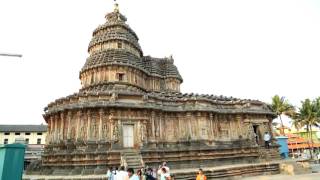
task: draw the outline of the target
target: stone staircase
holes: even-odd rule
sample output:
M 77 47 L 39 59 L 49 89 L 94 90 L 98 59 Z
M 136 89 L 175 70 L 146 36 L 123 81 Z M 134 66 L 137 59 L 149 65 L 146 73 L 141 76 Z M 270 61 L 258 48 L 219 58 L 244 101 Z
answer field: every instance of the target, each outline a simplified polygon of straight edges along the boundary
M 141 168 L 144 167 L 144 163 L 140 152 L 136 150 L 126 150 L 122 152 L 121 155 L 122 162 L 120 163 L 123 165 L 127 168 L 132 168 L 136 171 Z
M 280 160 L 281 158 L 279 152 L 277 148 L 273 148 L 267 149 L 263 147 L 259 147 L 259 155 L 260 159 L 262 162 L 266 160 L 268 161 L 273 160 Z

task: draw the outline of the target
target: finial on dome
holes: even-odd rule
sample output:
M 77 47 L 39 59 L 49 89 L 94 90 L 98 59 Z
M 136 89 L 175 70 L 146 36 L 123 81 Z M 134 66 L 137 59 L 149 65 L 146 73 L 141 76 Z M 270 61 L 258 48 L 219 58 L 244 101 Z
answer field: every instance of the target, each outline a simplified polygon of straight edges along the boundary
M 119 6 L 116 0 L 114 0 L 115 4 L 114 5 L 114 11 L 110 13 L 106 14 L 105 19 L 106 17 L 107 21 L 112 22 L 126 22 L 127 18 L 126 20 L 126 17 L 119 12 Z
M 115 4 L 114 5 L 114 12 L 117 12 L 118 14 L 119 10 L 119 4 L 115 1 L 117 0 L 114 0 Z

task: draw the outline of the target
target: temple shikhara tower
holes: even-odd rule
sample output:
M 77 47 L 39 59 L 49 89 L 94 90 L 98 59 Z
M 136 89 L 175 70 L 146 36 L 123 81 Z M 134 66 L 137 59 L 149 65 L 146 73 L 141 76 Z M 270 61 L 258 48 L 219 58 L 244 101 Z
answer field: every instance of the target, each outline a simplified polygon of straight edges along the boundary
M 106 15 L 106 22 L 95 29 L 88 50 L 89 56 L 80 72 L 81 89 L 77 93 L 56 100 L 48 105 L 45 109 L 44 118 L 48 125 L 48 135 L 44 154 L 40 163 L 31 167 L 30 174 L 58 175 L 91 174 L 104 174 L 107 167 L 123 165 L 136 168 L 146 165 L 157 168 L 160 162 L 167 161 L 172 169 L 186 168 L 191 167 L 215 166 L 226 164 L 257 162 L 269 155 L 277 153 L 277 147 L 272 147 L 267 150 L 263 148 L 263 133 L 268 132 L 272 135 L 271 123 L 275 115 L 265 103 L 255 100 L 247 100 L 221 96 L 210 95 L 186 94 L 180 92 L 180 86 L 183 80 L 176 66 L 172 57 L 157 58 L 144 55 L 137 35 L 126 22 L 126 17 L 121 14 L 116 3 L 114 11 Z

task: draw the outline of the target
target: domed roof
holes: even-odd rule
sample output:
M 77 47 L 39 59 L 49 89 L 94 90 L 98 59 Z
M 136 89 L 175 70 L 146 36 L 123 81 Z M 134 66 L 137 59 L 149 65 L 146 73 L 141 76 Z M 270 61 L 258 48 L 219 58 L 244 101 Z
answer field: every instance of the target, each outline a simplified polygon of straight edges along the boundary
M 114 12 L 109 13 L 105 16 L 106 20 L 105 24 L 99 26 L 94 30 L 92 39 L 89 45 L 89 49 L 95 45 L 101 43 L 113 40 L 122 40 L 127 42 L 133 45 L 140 53 L 142 57 L 142 53 L 143 54 L 140 46 L 138 42 L 138 37 L 134 31 L 126 24 L 127 18 L 119 12 L 119 10 L 117 7 L 117 3 Z
M 89 45 L 88 50 L 90 55 L 82 69 L 82 71 L 96 67 L 101 65 L 105 65 L 110 63 L 114 61 L 115 62 L 123 60 L 127 62 L 125 63 L 133 64 L 141 68 L 143 67 L 139 63 L 140 59 L 143 55 L 143 52 L 138 42 L 138 37 L 134 31 L 126 24 L 127 18 L 119 12 L 118 4 L 115 4 L 115 8 L 113 12 L 107 14 L 105 17 L 107 21 L 102 25 L 99 26 L 94 30 L 92 39 Z M 118 49 L 114 48 L 112 49 L 102 48 L 98 51 L 91 52 L 89 51 L 97 46 L 104 46 L 109 44 L 113 42 L 124 42 L 129 44 L 130 48 L 122 48 Z M 129 49 L 134 49 L 130 53 Z

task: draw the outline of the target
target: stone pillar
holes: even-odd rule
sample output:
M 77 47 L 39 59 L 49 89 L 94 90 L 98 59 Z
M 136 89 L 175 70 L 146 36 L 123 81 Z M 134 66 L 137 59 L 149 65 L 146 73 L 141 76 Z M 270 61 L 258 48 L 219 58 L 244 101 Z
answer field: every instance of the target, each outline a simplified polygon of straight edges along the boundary
M 108 75 L 109 81 L 113 81 L 113 78 L 111 76 L 111 69 L 109 65 L 107 69 L 108 69 Z
M 101 140 L 102 140 L 102 131 L 103 121 L 104 113 L 103 109 L 100 109 L 99 112 L 99 124 L 98 129 L 99 127 L 98 134 L 98 139 Z
M 58 115 L 55 115 L 54 117 L 55 127 L 54 140 L 56 143 L 58 140 Z
M 128 83 L 132 83 L 131 80 L 131 68 L 126 68 L 127 73 L 126 76 L 127 79 L 126 79 Z
M 106 72 L 107 72 L 105 66 L 103 69 L 103 80 L 104 82 L 107 81 Z
M 197 126 L 196 129 L 197 129 L 196 134 L 196 136 L 198 140 L 203 138 L 201 136 L 202 132 L 202 128 L 200 126 L 200 120 L 202 115 L 201 112 L 197 112 L 196 119 L 197 117 L 195 125 Z
M 63 140 L 64 139 L 63 135 L 64 137 L 64 124 L 65 118 L 64 120 L 65 116 L 63 112 L 60 114 L 60 135 L 59 140 Z
M 242 135 L 242 133 L 240 127 L 241 129 L 241 125 L 239 124 L 241 124 L 241 120 L 242 118 L 240 114 L 237 114 L 236 117 L 236 127 L 235 128 L 237 133 L 238 139 L 240 135 L 241 137 Z
M 229 129 L 229 135 L 230 133 L 229 138 L 232 139 L 235 137 L 235 133 L 236 129 L 233 128 L 234 123 L 233 122 L 233 115 L 227 115 L 227 121 L 229 121 L 229 127 L 226 128 Z
M 163 140 L 163 132 L 162 134 L 163 128 L 162 130 L 163 126 L 162 125 L 164 121 L 163 120 L 163 112 L 160 113 L 159 122 L 159 136 L 160 138 L 158 139 Z
M 87 140 L 90 140 L 91 138 L 91 112 L 89 109 L 87 112 L 87 131 L 86 129 L 87 136 Z
M 51 115 L 52 127 L 52 142 L 56 141 L 55 140 L 56 127 L 55 122 L 55 116 L 53 115 Z
M 272 119 L 267 119 L 269 120 L 268 125 L 268 131 L 271 133 L 269 133 L 271 136 L 271 142 L 274 137 L 275 137 L 275 133 L 273 132 L 272 123 Z
M 155 140 L 155 132 L 156 134 L 155 129 L 155 113 L 153 110 L 151 113 L 151 128 L 152 132 L 151 135 L 153 140 Z
M 97 82 L 97 70 L 95 69 L 93 69 L 93 73 L 92 74 L 93 78 L 93 82 L 95 82 L 92 84 L 96 84 Z
M 76 126 L 76 138 L 75 136 L 76 140 L 80 137 L 80 125 L 81 121 L 80 123 L 81 117 L 81 110 L 78 110 L 77 114 L 76 123 L 77 123 Z
M 182 124 L 181 121 L 180 117 L 180 113 L 178 113 L 174 115 L 175 117 L 174 116 L 174 121 L 177 121 L 177 124 L 178 125 L 173 127 L 176 128 L 177 128 L 174 134 L 175 134 L 175 140 L 177 140 L 183 138 L 183 134 L 184 136 L 182 129 L 183 128 L 181 124 Z M 173 125 L 175 125 L 176 123 L 173 123 Z
M 147 128 L 147 121 L 145 120 L 144 119 L 141 123 L 141 128 L 142 140 L 141 138 L 142 142 L 142 143 L 146 143 L 148 141 Z
M 191 138 L 192 140 L 193 135 L 192 134 L 191 119 L 191 113 L 189 112 L 187 112 L 186 115 L 188 126 L 188 139 Z
M 210 140 L 214 139 L 214 133 L 213 118 L 213 113 L 211 112 L 210 111 L 209 116 L 210 130 L 209 131 L 210 135 L 209 133 L 209 138 Z
M 54 131 L 55 133 L 54 124 L 54 120 L 52 115 L 51 114 L 49 122 L 50 126 L 50 132 L 48 136 L 47 135 L 48 138 L 46 139 L 50 140 L 46 142 L 48 142 L 48 144 L 52 142 L 54 139 Z
M 102 72 L 101 69 L 102 68 L 98 68 L 97 73 L 96 71 L 97 75 L 97 82 L 101 83 L 100 82 L 102 78 L 101 77 Z
M 68 123 L 67 130 L 67 139 L 71 139 L 71 122 L 72 114 L 71 110 L 69 110 L 67 116 Z

